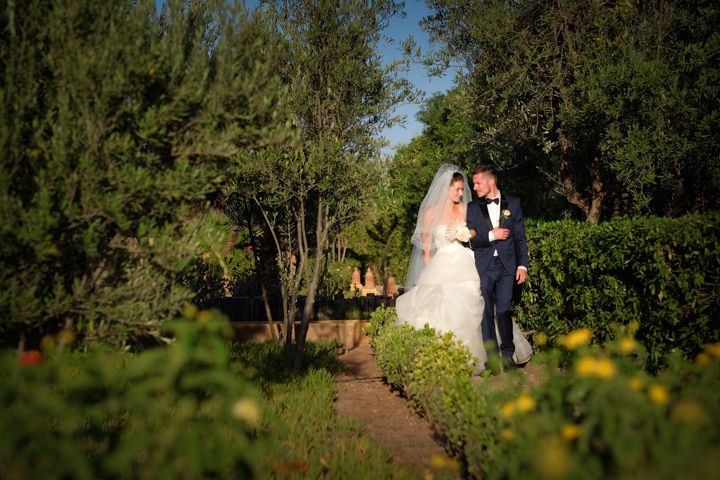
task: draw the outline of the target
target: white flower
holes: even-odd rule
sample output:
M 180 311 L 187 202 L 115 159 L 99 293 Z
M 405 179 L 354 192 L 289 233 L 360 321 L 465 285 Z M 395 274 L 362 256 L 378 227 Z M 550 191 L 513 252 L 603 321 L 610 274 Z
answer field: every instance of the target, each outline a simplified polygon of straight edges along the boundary
M 468 242 L 470 239 L 470 232 L 466 225 L 462 225 L 457 228 L 456 238 L 461 242 Z
M 232 407 L 232 413 L 235 418 L 243 420 L 252 426 L 256 426 L 259 422 L 261 417 L 261 412 L 259 404 L 253 399 L 247 397 L 237 400 Z
M 506 209 L 501 212 L 501 217 L 504 219 L 508 219 L 511 214 L 512 213 L 508 210 Z

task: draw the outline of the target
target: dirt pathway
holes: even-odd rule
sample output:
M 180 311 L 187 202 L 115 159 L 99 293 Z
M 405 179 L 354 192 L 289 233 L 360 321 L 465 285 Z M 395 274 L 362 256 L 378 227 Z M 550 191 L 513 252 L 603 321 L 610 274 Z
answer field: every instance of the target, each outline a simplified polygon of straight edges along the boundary
M 406 399 L 384 382 L 368 342 L 364 342 L 338 357 L 346 369 L 335 377 L 337 396 L 334 408 L 339 415 L 358 419 L 363 423 L 365 432 L 373 441 L 383 446 L 391 453 L 393 461 L 421 472 L 431 469 L 430 460 L 433 455 L 445 455 L 444 449 L 436 442 L 432 429 L 426 419 L 420 416 L 411 409 Z

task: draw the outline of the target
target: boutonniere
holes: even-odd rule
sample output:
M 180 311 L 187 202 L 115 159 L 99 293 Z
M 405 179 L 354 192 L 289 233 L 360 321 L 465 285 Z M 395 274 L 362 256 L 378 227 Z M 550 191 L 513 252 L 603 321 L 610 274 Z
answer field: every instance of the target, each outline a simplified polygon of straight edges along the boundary
M 505 209 L 506 210 L 502 210 L 501 214 L 501 218 L 504 220 L 508 219 L 510 217 L 511 213 L 509 210 Z

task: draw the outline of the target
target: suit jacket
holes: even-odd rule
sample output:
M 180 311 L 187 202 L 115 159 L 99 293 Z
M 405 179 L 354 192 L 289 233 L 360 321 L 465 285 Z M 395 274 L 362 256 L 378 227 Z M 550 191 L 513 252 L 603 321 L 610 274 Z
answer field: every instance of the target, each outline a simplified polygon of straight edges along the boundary
M 470 240 L 470 245 L 474 252 L 475 263 L 479 273 L 484 272 L 489 266 L 496 248 L 503 265 L 508 272 L 514 276 L 518 265 L 528 267 L 529 262 L 526 235 L 524 221 L 519 198 L 501 194 L 500 207 L 501 213 L 499 226 L 510 230 L 509 237 L 504 240 L 489 241 L 488 234 L 493 228 L 489 215 L 487 205 L 484 197 L 471 201 L 467 207 L 467 227 L 476 231 L 477 235 Z M 507 210 L 511 213 L 503 219 L 502 212 Z

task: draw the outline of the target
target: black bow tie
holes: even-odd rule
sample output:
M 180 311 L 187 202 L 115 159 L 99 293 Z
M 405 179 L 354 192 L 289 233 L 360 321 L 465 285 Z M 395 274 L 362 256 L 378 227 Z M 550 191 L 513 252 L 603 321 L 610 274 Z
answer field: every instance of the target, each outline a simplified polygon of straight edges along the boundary
M 484 199 L 486 200 L 486 204 L 488 204 L 488 205 L 492 203 L 499 204 L 499 196 L 498 198 L 494 198 L 492 199 L 488 198 Z

